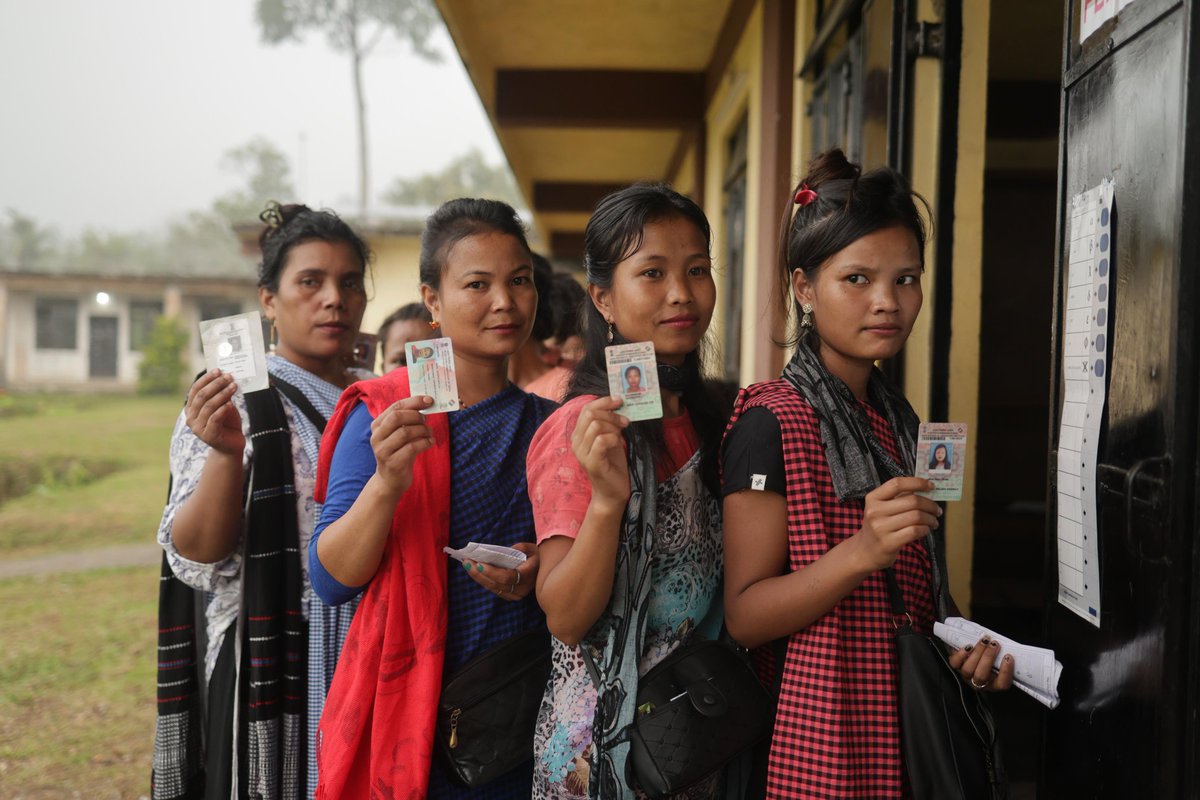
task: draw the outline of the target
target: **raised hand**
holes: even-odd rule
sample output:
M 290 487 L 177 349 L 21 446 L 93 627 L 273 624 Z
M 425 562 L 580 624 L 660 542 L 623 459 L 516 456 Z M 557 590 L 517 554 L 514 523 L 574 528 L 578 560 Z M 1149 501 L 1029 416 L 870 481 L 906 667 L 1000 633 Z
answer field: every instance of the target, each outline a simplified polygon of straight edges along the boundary
M 208 372 L 195 381 L 189 390 L 185 407 L 185 422 L 198 438 L 215 450 L 223 454 L 240 457 L 245 447 L 245 439 L 242 429 L 241 417 L 232 400 L 238 388 L 232 376 L 217 369 Z
M 631 492 L 628 470 L 628 461 L 622 433 L 629 423 L 627 419 L 615 413 L 615 409 L 621 406 L 622 399 L 613 397 L 602 397 L 587 403 L 582 409 L 572 436 L 572 450 L 587 473 L 592 489 L 593 500 L 623 507 L 628 500 Z
M 902 548 L 911 542 L 922 538 L 940 525 L 941 508 L 929 498 L 916 495 L 915 492 L 932 490 L 934 484 L 922 478 L 899 477 L 884 483 L 866 496 L 862 526 L 854 537 L 872 571 L 886 569 L 893 564 Z
M 412 483 L 414 462 L 417 456 L 433 445 L 433 434 L 420 410 L 432 405 L 432 398 L 425 396 L 414 396 L 398 401 L 387 408 L 372 421 L 370 442 L 377 461 L 376 473 L 386 486 L 397 495 L 402 494 Z

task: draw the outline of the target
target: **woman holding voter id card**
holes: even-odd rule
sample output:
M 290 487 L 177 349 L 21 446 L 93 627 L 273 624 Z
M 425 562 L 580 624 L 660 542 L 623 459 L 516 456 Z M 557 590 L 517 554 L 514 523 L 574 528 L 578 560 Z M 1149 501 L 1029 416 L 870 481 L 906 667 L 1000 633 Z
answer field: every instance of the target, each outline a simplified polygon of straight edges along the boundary
M 909 793 L 899 720 L 893 609 L 885 574 L 890 569 L 914 628 L 928 635 L 935 620 L 946 616 L 942 560 L 932 549 L 942 513 L 936 502 L 919 494 L 935 488 L 931 481 L 914 476 L 918 419 L 908 402 L 874 365 L 899 353 L 921 309 L 926 229 L 907 179 L 888 168 L 863 173 L 837 149 L 817 156 L 793 196 L 784 230 L 780 286 L 784 314 L 795 309 L 795 353 L 779 379 L 751 386 L 739 395 L 723 446 L 726 625 L 738 643 L 773 653 L 778 702 L 765 779 L 767 797 L 901 798 Z M 997 663 L 998 646 L 986 640 L 950 655 L 950 664 L 974 690 L 1008 689 L 1014 672 L 1010 656 Z
M 721 534 L 716 454 L 726 414 L 701 377 L 701 348 L 715 305 L 709 225 L 701 209 L 691 200 L 662 185 L 641 184 L 616 192 L 600 201 L 585 231 L 585 265 L 590 301 L 586 307 L 585 354 L 571 379 L 565 403 L 535 435 L 528 457 L 529 488 L 541 558 L 537 595 L 554 638 L 552 675 L 538 720 L 535 742 L 534 798 L 634 797 L 637 790 L 628 780 L 629 743 L 616 734 L 594 735 L 596 731 L 621 732 L 634 717 L 639 675 L 688 642 L 719 602 Z M 713 776 L 682 796 L 720 797 L 719 776 Z
M 509 384 L 507 361 L 529 337 L 538 301 L 533 281 L 533 263 L 522 223 L 513 208 L 498 201 L 461 199 L 442 204 L 426 221 L 420 260 L 421 295 L 432 316 L 428 340 L 408 342 L 408 366 L 351 387 L 341 398 L 323 440 L 316 495 L 325 505 L 308 551 L 315 592 L 332 605 L 363 595 L 342 653 L 317 734 L 318 798 L 413 797 L 529 798 L 531 769 L 528 762 L 474 788 L 455 784 L 449 768 L 433 758 L 434 730 L 443 683 L 467 663 L 524 632 L 544 628 L 544 618 L 532 594 L 539 567 L 525 477 L 525 455 L 534 432 L 554 406 Z M 449 558 L 442 550 L 470 545 L 505 545 L 529 555 L 517 568 Z M 480 742 L 461 742 L 451 732 L 450 747 L 476 748 Z
M 255 796 L 291 798 L 306 796 L 306 762 L 311 748 L 305 716 L 324 697 L 323 675 L 332 672 L 336 651 L 327 656 L 322 642 L 334 643 L 350 618 L 310 602 L 307 559 L 300 557 L 313 528 L 313 489 L 321 430 L 344 386 L 371 373 L 347 368 L 366 303 L 364 279 L 370 252 L 362 239 L 332 212 L 273 204 L 264 211 L 258 286 L 262 311 L 271 324 L 273 352 L 263 357 L 258 313 L 223 320 L 239 337 L 219 342 L 221 347 L 246 354 L 237 381 L 228 369 L 212 369 L 192 383 L 170 445 L 171 489 L 158 532 L 166 563 L 160 585 L 159 694 L 152 797 L 208 797 Z M 212 595 L 200 610 L 190 586 Z M 201 640 L 193 626 L 198 610 L 207 623 Z M 203 667 L 204 692 L 195 682 L 196 658 Z M 206 697 L 206 719 L 201 721 L 201 697 Z

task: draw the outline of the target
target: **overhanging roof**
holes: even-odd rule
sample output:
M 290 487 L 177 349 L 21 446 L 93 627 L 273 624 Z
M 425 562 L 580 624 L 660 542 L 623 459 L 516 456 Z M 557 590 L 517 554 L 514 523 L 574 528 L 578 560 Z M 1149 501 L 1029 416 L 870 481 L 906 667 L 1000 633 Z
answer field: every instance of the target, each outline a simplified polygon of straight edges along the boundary
M 535 225 L 554 256 L 573 259 L 581 252 L 582 232 L 595 201 L 616 188 L 638 180 L 664 180 L 676 171 L 686 149 L 702 129 L 705 109 L 754 5 L 753 0 L 614 0 L 606 2 L 568 0 L 436 0 L 438 6 L 532 212 Z

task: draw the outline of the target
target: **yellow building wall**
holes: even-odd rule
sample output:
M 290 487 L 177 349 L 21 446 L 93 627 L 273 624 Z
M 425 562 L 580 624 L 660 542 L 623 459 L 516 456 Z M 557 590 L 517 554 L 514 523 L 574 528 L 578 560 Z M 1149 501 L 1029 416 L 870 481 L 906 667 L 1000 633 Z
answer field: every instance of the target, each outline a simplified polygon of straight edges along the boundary
M 953 337 L 950 350 L 950 420 L 966 422 L 974 432 L 978 419 L 979 341 L 981 318 L 981 290 L 983 179 L 985 147 L 989 10 L 987 3 L 964 2 L 962 62 L 960 86 L 956 188 L 954 217 L 934 221 L 934 225 L 954 225 L 952 326 Z M 936 208 L 938 156 L 940 152 L 941 62 L 932 58 L 918 58 L 913 66 L 912 164 L 909 173 L 914 189 Z M 962 501 L 946 504 L 947 556 L 951 592 L 964 613 L 970 605 L 974 531 L 975 466 L 974 437 L 970 437 L 968 466 Z M 905 393 L 922 419 L 929 419 L 933 315 L 936 254 L 932 235 L 926 251 L 925 309 L 918 318 L 905 349 Z M 812 92 L 808 81 L 795 82 L 793 121 L 793 178 L 802 176 L 807 163 L 811 133 L 804 110 Z M 796 15 L 796 73 L 815 34 L 815 0 L 798 0 Z M 919 0 L 918 20 L 939 21 L 933 0 Z
M 989 3 L 971 2 L 963 4 L 963 35 L 959 101 L 957 170 L 954 219 L 943 222 L 954 225 L 953 278 L 951 321 L 949 416 L 952 421 L 967 422 L 969 431 L 977 431 L 980 354 L 984 183 L 990 10 Z M 973 553 L 977 437 L 968 437 L 968 457 L 961 501 L 947 504 L 947 559 L 952 593 L 965 612 L 970 606 Z
M 769 268 L 770 254 L 761 253 L 755 233 L 758 216 L 761 154 L 762 63 L 762 6 L 759 2 L 748 20 L 740 40 L 706 112 L 705 211 L 713 230 L 713 248 L 718 276 L 718 304 L 710 336 L 714 342 L 722 341 L 726 323 L 723 278 L 730 266 L 721 262 L 721 256 L 728 233 L 724 228 L 724 196 L 723 185 L 728 159 L 728 142 L 744 116 L 748 118 L 748 135 L 745 240 L 741 304 L 742 312 L 742 328 L 739 383 L 743 386 L 775 376 L 755 375 L 753 369 L 757 348 L 775 346 L 768 340 L 766 310 L 759 307 L 754 295 L 760 269 Z
M 363 332 L 375 333 L 385 318 L 402 305 L 420 300 L 419 273 L 420 239 L 418 235 L 368 237 L 368 242 L 375 256 L 372 266 L 372 279 L 369 285 L 368 302 L 362 325 Z

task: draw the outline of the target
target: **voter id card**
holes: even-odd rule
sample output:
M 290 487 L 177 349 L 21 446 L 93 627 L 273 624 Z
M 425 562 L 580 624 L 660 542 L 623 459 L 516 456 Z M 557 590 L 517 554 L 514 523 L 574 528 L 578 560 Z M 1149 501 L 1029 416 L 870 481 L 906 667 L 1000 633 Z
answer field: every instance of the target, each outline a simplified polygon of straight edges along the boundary
M 650 341 L 610 346 L 605 348 L 608 381 L 611 396 L 622 398 L 623 404 L 614 412 L 633 421 L 662 418 L 663 414 L 661 396 L 658 383 L 657 364 L 653 345 Z
M 915 475 L 931 481 L 934 485 L 933 491 L 918 493 L 937 501 L 961 500 L 966 461 L 967 427 L 965 423 L 926 423 L 920 424 L 916 448 Z
M 458 410 L 460 405 L 451 340 L 447 337 L 409 342 L 405 346 L 410 392 L 411 396 L 426 395 L 433 399 L 432 405 L 421 412 L 425 414 L 439 413 Z
M 244 393 L 262 390 L 268 388 L 269 380 L 266 365 L 261 315 L 257 310 L 231 316 L 201 321 L 199 329 L 207 370 L 219 369 L 233 377 L 239 390 Z

